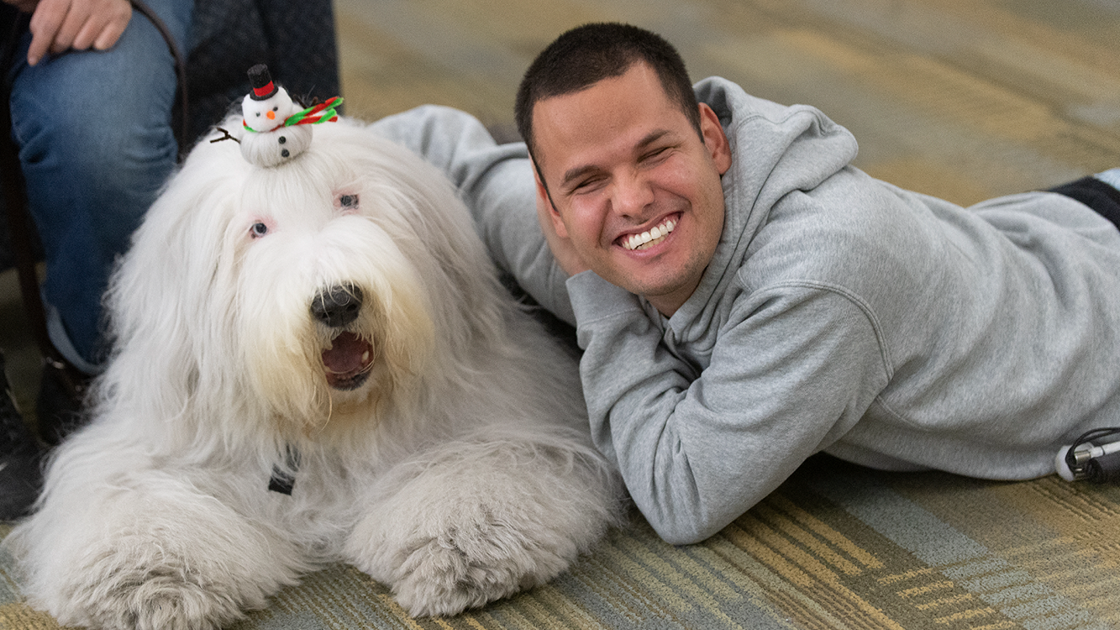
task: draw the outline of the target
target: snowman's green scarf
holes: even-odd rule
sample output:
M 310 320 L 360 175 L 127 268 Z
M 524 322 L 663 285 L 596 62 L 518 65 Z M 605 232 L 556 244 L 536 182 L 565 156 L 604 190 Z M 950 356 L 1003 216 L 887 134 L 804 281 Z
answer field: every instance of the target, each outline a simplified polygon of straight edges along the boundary
M 295 113 L 286 118 L 282 126 L 287 127 L 296 125 L 317 124 L 324 122 L 332 122 L 338 119 L 337 109 L 343 101 L 343 97 L 335 96 L 324 102 Z M 255 133 L 260 131 L 251 128 L 243 120 L 243 127 L 248 131 Z

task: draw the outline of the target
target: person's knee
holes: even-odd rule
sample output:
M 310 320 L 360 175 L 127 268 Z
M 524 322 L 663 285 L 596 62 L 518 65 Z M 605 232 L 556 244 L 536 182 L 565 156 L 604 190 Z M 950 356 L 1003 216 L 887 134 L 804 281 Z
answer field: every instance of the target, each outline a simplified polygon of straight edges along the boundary
M 28 68 L 17 80 L 12 97 L 13 132 L 20 147 L 21 160 L 33 179 L 38 168 L 58 176 L 63 174 L 78 184 L 83 180 L 112 188 L 137 184 L 136 177 L 146 181 L 154 176 L 160 179 L 173 167 L 177 151 L 176 141 L 171 128 L 171 112 L 176 86 L 173 68 L 152 59 L 143 59 L 141 55 L 126 56 L 111 51 L 74 53 L 50 60 L 43 68 Z

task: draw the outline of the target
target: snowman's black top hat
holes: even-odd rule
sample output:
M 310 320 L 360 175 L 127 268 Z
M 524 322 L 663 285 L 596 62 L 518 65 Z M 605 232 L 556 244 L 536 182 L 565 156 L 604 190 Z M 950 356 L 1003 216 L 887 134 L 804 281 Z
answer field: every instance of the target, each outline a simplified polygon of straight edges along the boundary
M 256 64 L 248 70 L 248 74 L 252 91 L 250 96 L 254 100 L 265 100 L 273 96 L 279 90 L 272 81 L 266 64 Z

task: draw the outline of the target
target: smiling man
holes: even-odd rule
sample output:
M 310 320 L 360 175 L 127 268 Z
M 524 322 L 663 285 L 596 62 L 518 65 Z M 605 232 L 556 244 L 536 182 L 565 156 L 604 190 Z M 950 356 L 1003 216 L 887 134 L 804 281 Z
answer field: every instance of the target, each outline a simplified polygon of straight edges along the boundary
M 572 245 L 569 273 L 594 268 L 604 280 L 644 297 L 664 315 L 671 315 L 692 295 L 715 251 L 724 222 L 724 203 L 720 177 L 732 164 L 728 143 L 715 113 L 706 105 L 697 106 L 698 116 L 687 116 L 662 88 L 657 74 L 648 64 L 636 63 L 620 76 L 603 79 L 594 88 L 544 99 L 533 105 L 533 138 L 538 174 L 536 180 L 541 201 L 567 208 L 565 213 L 552 212 L 549 216 L 559 237 Z M 548 146 L 547 158 L 542 157 L 541 146 Z M 545 181 L 556 182 L 551 190 Z
M 378 127 L 441 166 L 460 188 L 496 261 L 542 304 L 577 327 L 584 390 L 595 445 L 618 466 L 637 506 L 661 536 L 674 544 L 699 541 L 717 532 L 779 486 L 807 457 L 822 451 L 855 463 L 887 470 L 936 469 L 988 479 L 1021 479 L 1051 474 L 1057 449 L 1091 428 L 1120 425 L 1120 231 L 1120 169 L 1089 177 L 1058 189 L 999 198 L 966 208 L 877 181 L 850 165 L 858 146 L 851 134 L 811 106 L 787 107 L 750 96 L 734 83 L 714 77 L 692 86 L 678 53 L 658 35 L 624 24 L 591 24 L 565 33 L 541 53 L 524 76 L 515 111 L 525 144 L 496 145 L 475 119 L 447 108 L 421 108 L 377 123 Z

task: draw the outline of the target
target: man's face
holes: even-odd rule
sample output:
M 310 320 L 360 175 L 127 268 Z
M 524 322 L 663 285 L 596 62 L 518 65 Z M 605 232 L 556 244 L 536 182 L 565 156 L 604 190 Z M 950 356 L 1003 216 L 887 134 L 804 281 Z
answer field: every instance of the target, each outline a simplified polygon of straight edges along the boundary
M 639 61 L 620 77 L 605 79 L 579 92 L 545 99 L 534 104 L 533 119 L 536 160 L 554 205 L 553 222 L 560 237 L 568 238 L 583 262 L 603 279 L 648 299 L 662 314 L 671 315 L 692 295 L 713 255 L 724 225 L 724 202 L 720 177 L 732 164 L 727 141 L 715 113 L 705 105 L 700 105 L 702 141 L 685 115 L 664 91 L 654 70 Z

